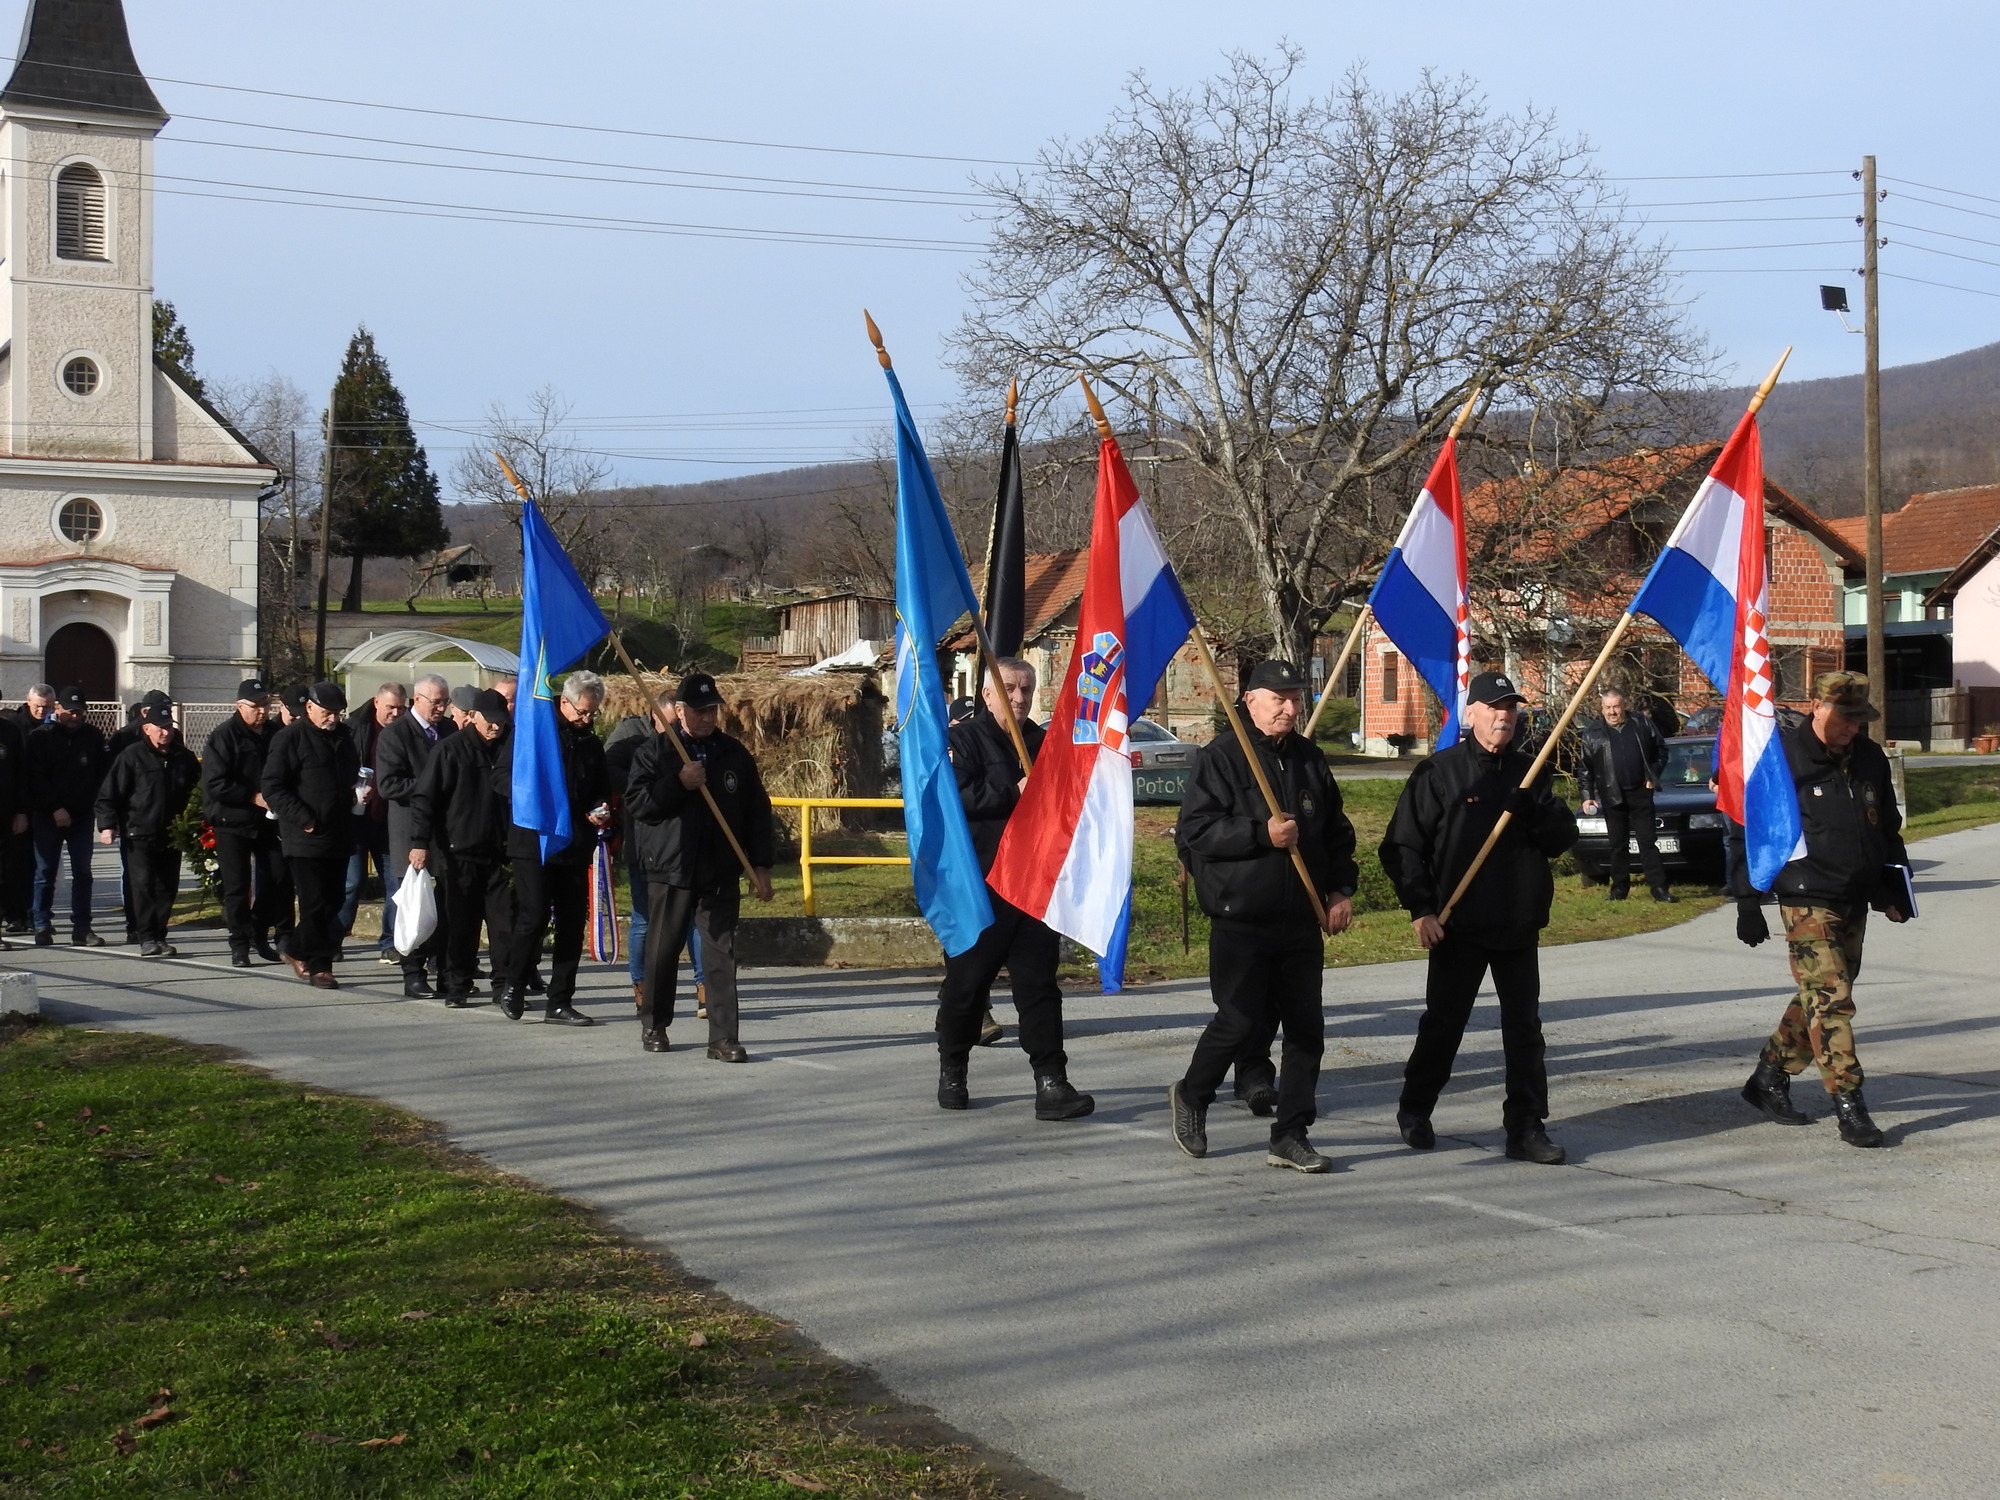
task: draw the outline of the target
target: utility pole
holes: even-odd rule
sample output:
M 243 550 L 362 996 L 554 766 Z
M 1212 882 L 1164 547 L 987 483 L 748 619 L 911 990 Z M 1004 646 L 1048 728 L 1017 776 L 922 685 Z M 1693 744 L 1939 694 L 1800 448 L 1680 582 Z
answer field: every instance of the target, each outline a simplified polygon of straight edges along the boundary
M 333 496 L 334 402 L 338 387 L 330 394 L 325 433 L 321 510 L 318 539 L 320 568 L 316 616 L 315 644 L 311 675 L 316 682 L 325 671 L 326 633 L 330 572 L 330 520 Z
M 1864 234 L 1862 277 L 1864 301 L 1864 482 L 1866 622 L 1866 668 L 1870 686 L 1870 701 L 1884 715 L 1875 734 L 1885 743 L 1889 737 L 1883 610 L 1882 471 L 1880 416 L 1880 378 L 1877 205 L 1879 200 L 1875 156 L 1864 156 L 1860 174 L 1864 198 L 1861 220 Z

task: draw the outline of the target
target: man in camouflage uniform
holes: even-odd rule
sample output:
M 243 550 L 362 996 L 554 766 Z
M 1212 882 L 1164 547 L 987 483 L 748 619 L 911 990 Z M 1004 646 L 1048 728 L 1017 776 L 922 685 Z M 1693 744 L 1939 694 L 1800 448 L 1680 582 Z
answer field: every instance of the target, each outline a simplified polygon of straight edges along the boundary
M 1896 924 L 1908 919 L 1890 882 L 1890 865 L 1908 865 L 1888 760 L 1882 748 L 1861 733 L 1863 725 L 1881 716 L 1869 703 L 1868 679 L 1858 673 L 1832 672 L 1818 677 L 1810 717 L 1781 734 L 1800 804 L 1805 853 L 1784 866 L 1773 886 L 1785 928 L 1793 977 L 1799 986 L 1743 1090 L 1745 1100 L 1778 1124 L 1805 1125 L 1810 1119 L 1790 1103 L 1789 1078 L 1815 1064 L 1832 1099 L 1842 1140 L 1857 1147 L 1878 1147 L 1885 1139 L 1869 1115 L 1862 1093 L 1864 1074 L 1855 1052 L 1853 983 L 1861 966 L 1867 913 L 1871 905 Z M 1739 905 L 1739 936 L 1753 947 L 1769 934 L 1754 894 Z

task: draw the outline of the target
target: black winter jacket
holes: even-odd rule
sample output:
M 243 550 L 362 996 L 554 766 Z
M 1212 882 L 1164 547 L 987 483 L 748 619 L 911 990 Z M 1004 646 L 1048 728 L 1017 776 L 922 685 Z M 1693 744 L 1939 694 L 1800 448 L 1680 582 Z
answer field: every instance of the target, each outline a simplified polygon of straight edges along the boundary
M 1414 767 L 1380 845 L 1381 862 L 1410 917 L 1438 916 L 1532 763 L 1528 757 L 1511 748 L 1495 755 L 1467 738 Z M 1579 834 L 1571 809 L 1540 780 L 1529 792 L 1526 814 L 1514 817 L 1451 916 L 1448 932 L 1495 948 L 1530 947 L 1549 920 L 1554 888 L 1549 862 L 1575 845 Z
M 624 801 L 633 763 L 640 748 L 658 733 L 655 722 L 647 716 L 631 715 L 622 718 L 606 738 L 604 745 L 607 770 L 620 816 L 615 825 L 621 832 L 622 857 L 628 865 L 636 868 L 637 844 L 629 811 Z
M 251 835 L 274 826 L 255 799 L 261 792 L 265 761 L 279 728 L 273 721 L 251 726 L 234 713 L 210 734 L 203 753 L 201 782 L 204 816 L 215 828 Z
M 1603 805 L 1623 806 L 1624 798 L 1613 748 L 1613 730 L 1601 721 L 1585 728 L 1581 735 L 1582 752 L 1576 769 L 1581 800 L 1598 802 Z M 1666 744 L 1655 724 L 1645 714 L 1628 714 L 1621 729 L 1636 736 L 1638 748 L 1645 767 L 1645 778 L 1656 788 L 1661 784 L 1666 762 Z
M 633 862 L 645 871 L 648 882 L 704 892 L 737 891 L 742 868 L 698 790 L 688 790 L 680 781 L 681 758 L 663 731 L 640 747 L 624 794 L 633 830 Z M 705 738 L 682 736 L 690 754 L 706 767 L 708 789 L 754 867 L 769 868 L 775 859 L 775 827 L 771 804 L 753 756 L 740 742 L 719 730 Z
M 443 850 L 451 857 L 496 861 L 505 859 L 510 820 L 509 801 L 494 788 L 495 773 L 511 766 L 511 734 L 505 732 L 489 744 L 476 730 L 465 730 L 441 741 L 426 761 L 411 801 L 410 848 Z
M 393 872 L 405 866 L 411 846 L 412 808 L 422 770 L 438 748 L 457 731 L 448 717 L 441 717 L 435 727 L 439 737 L 434 741 L 427 736 L 422 723 L 413 712 L 404 712 L 382 731 L 376 745 L 375 791 L 386 804 L 390 867 Z
M 982 873 L 991 871 L 1005 827 L 1019 799 L 1018 784 L 1025 774 L 1007 730 L 990 710 L 982 706 L 973 716 L 954 725 L 949 729 L 949 754 Z M 1025 718 L 1019 725 L 1031 757 L 1039 757 L 1046 730 Z
M 1317 925 L 1311 905 L 1288 851 L 1272 846 L 1267 823 L 1270 813 L 1234 734 L 1213 739 L 1197 753 L 1177 824 L 1177 847 L 1192 875 L 1203 912 L 1214 918 L 1244 923 Z M 1356 834 L 1321 750 L 1298 734 L 1288 733 L 1275 741 L 1252 730 L 1251 738 L 1282 811 L 1299 821 L 1299 848 L 1317 891 L 1351 896 L 1357 885 Z
M 28 769 L 29 811 L 49 815 L 59 809 L 66 810 L 75 824 L 81 825 L 90 817 L 107 765 L 105 737 L 95 726 L 80 718 L 67 727 L 54 720 L 46 721 L 28 737 L 25 754 Z
M 360 765 L 349 728 L 341 722 L 322 730 L 303 718 L 275 737 L 267 753 L 261 791 L 278 818 L 283 852 L 289 856 L 307 858 L 345 857 L 352 852 L 354 833 L 352 809 Z
M 0 714 L 0 837 L 4 837 L 11 829 L 11 820 L 16 814 L 27 811 L 27 772 L 24 740 L 17 720 L 11 714 Z
M 1857 737 L 1842 756 L 1833 756 L 1807 721 L 1780 732 L 1798 796 L 1807 854 L 1784 865 L 1772 889 L 1782 904 L 1857 907 L 1864 904 L 1883 905 L 1885 865 L 1908 863 L 1901 832 L 1902 816 L 1896 801 L 1887 755 L 1873 739 Z
M 163 842 L 174 819 L 180 815 L 201 779 L 201 763 L 177 736 L 162 752 L 145 741 L 128 745 L 112 763 L 95 802 L 95 823 L 100 830 L 112 829 L 131 839 Z
M 569 803 L 572 834 L 570 841 L 546 862 L 552 866 L 587 865 L 593 857 L 596 844 L 595 832 L 588 820 L 589 813 L 609 801 L 612 789 L 603 746 L 592 728 L 562 720 L 558 709 L 558 742 Z M 511 859 L 539 859 L 540 835 L 534 830 L 512 823 L 508 834 L 507 853 Z M 512 801 L 512 753 L 494 769 L 495 788 Z

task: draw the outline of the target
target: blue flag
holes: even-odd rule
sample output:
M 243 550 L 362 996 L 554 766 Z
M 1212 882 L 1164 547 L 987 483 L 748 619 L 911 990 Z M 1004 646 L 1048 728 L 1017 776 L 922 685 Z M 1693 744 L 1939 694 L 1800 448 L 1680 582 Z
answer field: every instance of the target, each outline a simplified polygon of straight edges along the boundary
M 533 501 L 525 501 L 522 516 L 523 564 L 523 614 L 517 701 L 513 720 L 512 821 L 517 826 L 539 832 L 543 860 L 572 842 L 573 832 L 560 748 L 559 686 L 551 681 L 610 633 L 610 625 Z
M 904 810 L 916 900 L 949 956 L 968 950 L 994 918 L 949 755 L 947 693 L 939 674 L 936 648 L 945 629 L 979 605 L 919 436 L 894 370 L 885 370 L 895 406 L 898 486 L 896 580 L 897 711 Z

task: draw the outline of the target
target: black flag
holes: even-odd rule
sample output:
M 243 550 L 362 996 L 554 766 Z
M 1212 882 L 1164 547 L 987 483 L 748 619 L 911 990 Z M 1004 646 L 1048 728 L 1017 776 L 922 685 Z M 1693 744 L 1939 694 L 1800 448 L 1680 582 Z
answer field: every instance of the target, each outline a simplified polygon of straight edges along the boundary
M 1017 387 L 1010 385 L 996 499 L 988 552 L 984 601 L 985 623 L 996 657 L 1016 656 L 1022 648 L 1025 625 L 1025 518 L 1015 413 Z M 983 670 L 983 660 L 975 680 L 975 697 Z

